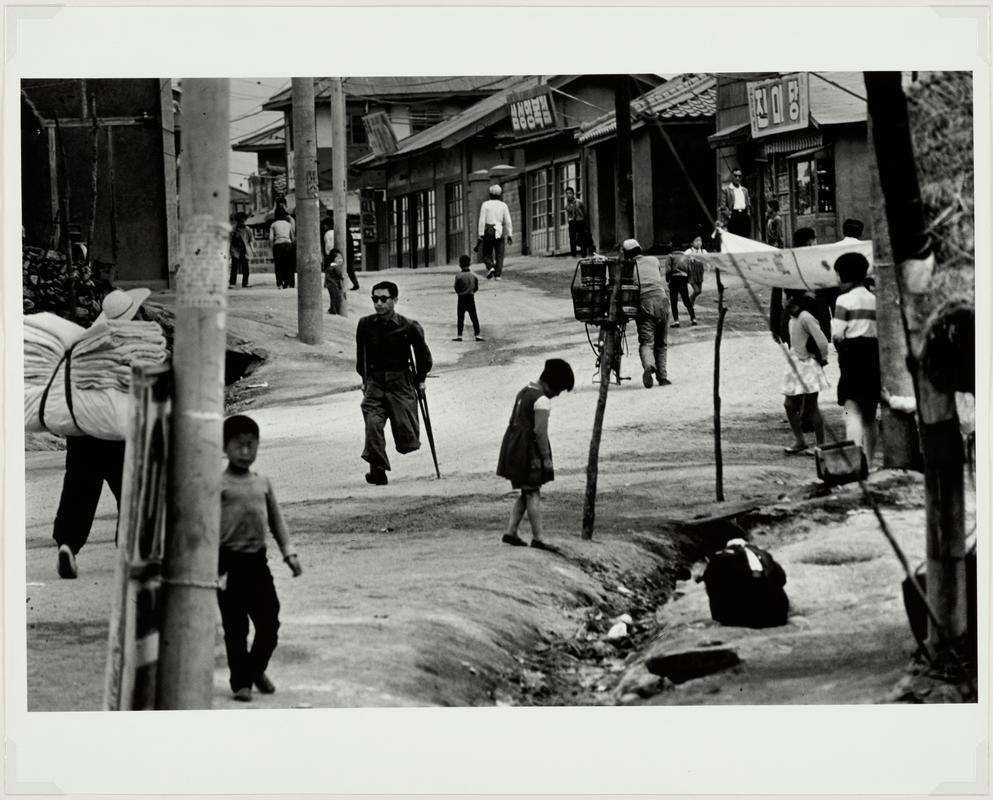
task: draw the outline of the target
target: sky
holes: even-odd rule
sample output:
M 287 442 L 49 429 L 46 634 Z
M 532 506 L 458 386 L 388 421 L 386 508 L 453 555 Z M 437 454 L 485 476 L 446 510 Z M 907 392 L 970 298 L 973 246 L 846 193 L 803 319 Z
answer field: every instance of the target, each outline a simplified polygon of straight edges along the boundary
M 278 92 L 290 85 L 290 78 L 234 78 L 230 79 L 230 130 L 229 139 L 232 144 L 243 138 L 282 120 L 282 113 L 268 112 L 261 111 L 261 104 Z M 255 153 L 240 153 L 231 151 L 230 156 L 230 186 L 248 190 L 247 176 L 257 171 L 257 158 Z

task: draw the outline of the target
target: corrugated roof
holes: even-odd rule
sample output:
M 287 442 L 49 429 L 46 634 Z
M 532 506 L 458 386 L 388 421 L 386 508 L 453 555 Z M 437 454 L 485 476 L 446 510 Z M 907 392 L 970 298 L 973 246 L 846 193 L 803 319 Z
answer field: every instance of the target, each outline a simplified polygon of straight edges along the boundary
M 253 134 L 249 135 L 233 144 L 231 149 L 240 152 L 250 152 L 277 147 L 282 148 L 285 144 L 284 122 L 277 122 L 271 126 Z
M 346 96 L 375 98 L 398 97 L 423 98 L 437 95 L 484 94 L 502 89 L 520 78 L 512 76 L 376 76 L 372 77 L 346 77 L 343 81 L 343 88 Z M 292 87 L 288 87 L 273 96 L 261 106 L 265 110 L 282 110 L 291 106 Z M 315 100 L 329 100 L 331 95 L 331 78 L 315 78 Z
M 482 123 L 491 115 L 505 114 L 508 96 L 513 92 L 536 84 L 536 76 L 517 76 L 513 83 L 436 125 L 412 135 L 400 141 L 398 149 L 390 158 L 405 155 L 442 143 L 453 137 L 458 141 L 459 135 L 471 126 Z M 369 154 L 353 162 L 353 166 L 362 167 L 384 159 L 374 154 Z
M 867 112 L 866 91 L 862 72 L 810 72 L 808 80 L 809 90 L 809 104 L 811 117 L 819 125 L 831 125 L 867 121 Z
M 671 119 L 703 118 L 713 116 L 716 110 L 716 76 L 690 73 L 677 76 L 631 101 L 632 128 L 644 124 L 644 118 Z M 616 114 L 610 113 L 601 116 L 582 127 L 576 139 L 581 143 L 587 143 L 613 135 L 616 131 Z

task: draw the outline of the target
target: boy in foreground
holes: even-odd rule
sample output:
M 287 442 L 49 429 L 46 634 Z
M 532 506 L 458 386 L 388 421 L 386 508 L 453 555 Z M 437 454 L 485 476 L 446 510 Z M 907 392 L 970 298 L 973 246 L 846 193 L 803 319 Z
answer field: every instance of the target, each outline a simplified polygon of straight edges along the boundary
M 294 578 L 303 572 L 291 542 L 269 479 L 250 471 L 258 452 L 259 430 L 256 422 L 243 414 L 226 418 L 223 428 L 224 451 L 229 461 L 222 478 L 219 574 L 227 579 L 218 595 L 230 675 L 230 685 L 236 700 L 251 701 L 253 684 L 264 694 L 275 693 L 275 687 L 265 673 L 277 643 L 279 603 L 266 557 L 266 531 L 270 529 Z M 248 624 L 250 618 L 254 626 L 255 634 L 251 649 L 247 648 Z

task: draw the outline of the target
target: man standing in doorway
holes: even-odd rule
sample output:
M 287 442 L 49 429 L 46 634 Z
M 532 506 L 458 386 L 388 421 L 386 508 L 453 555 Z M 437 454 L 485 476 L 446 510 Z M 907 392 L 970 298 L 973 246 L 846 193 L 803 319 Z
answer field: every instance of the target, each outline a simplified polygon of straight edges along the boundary
M 581 257 L 586 257 L 588 253 L 588 219 L 586 207 L 583 201 L 577 197 L 573 188 L 568 186 L 565 191 L 566 202 L 565 209 L 568 226 L 570 253 L 571 257 L 576 257 L 577 251 Z
M 501 185 L 495 184 L 489 187 L 489 198 L 481 205 L 478 224 L 478 235 L 482 242 L 483 258 L 487 268 L 487 279 L 495 278 L 501 280 L 506 242 L 512 243 L 512 223 L 509 208 L 501 198 L 502 190 Z
M 398 298 L 398 287 L 394 282 L 384 281 L 374 285 L 371 292 L 375 314 L 359 319 L 356 331 L 357 354 L 356 369 L 362 378 L 363 399 L 361 405 L 365 423 L 365 445 L 361 457 L 370 464 L 370 470 L 365 476 L 367 483 L 386 486 L 390 463 L 386 451 L 384 434 L 385 424 L 389 420 L 397 452 L 404 454 L 419 449 L 418 391 L 423 391 L 425 379 L 433 364 L 421 324 L 396 313 L 395 308 Z M 412 351 L 415 364 L 411 364 Z
M 751 239 L 750 199 L 747 188 L 741 185 L 742 172 L 740 168 L 733 168 L 732 173 L 732 183 L 722 188 L 721 197 L 720 215 L 725 227 L 730 233 Z

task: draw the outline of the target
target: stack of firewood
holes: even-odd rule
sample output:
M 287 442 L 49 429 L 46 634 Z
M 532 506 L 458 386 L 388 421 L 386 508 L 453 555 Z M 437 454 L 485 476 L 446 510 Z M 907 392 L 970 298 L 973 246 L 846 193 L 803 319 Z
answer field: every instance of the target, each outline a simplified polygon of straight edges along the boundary
M 60 252 L 25 246 L 22 254 L 23 314 L 30 314 L 47 311 L 85 327 L 89 326 L 101 312 L 101 302 L 109 288 L 95 280 L 91 267 L 77 262 L 72 265 L 72 278 L 76 305 L 71 308 L 65 255 Z

